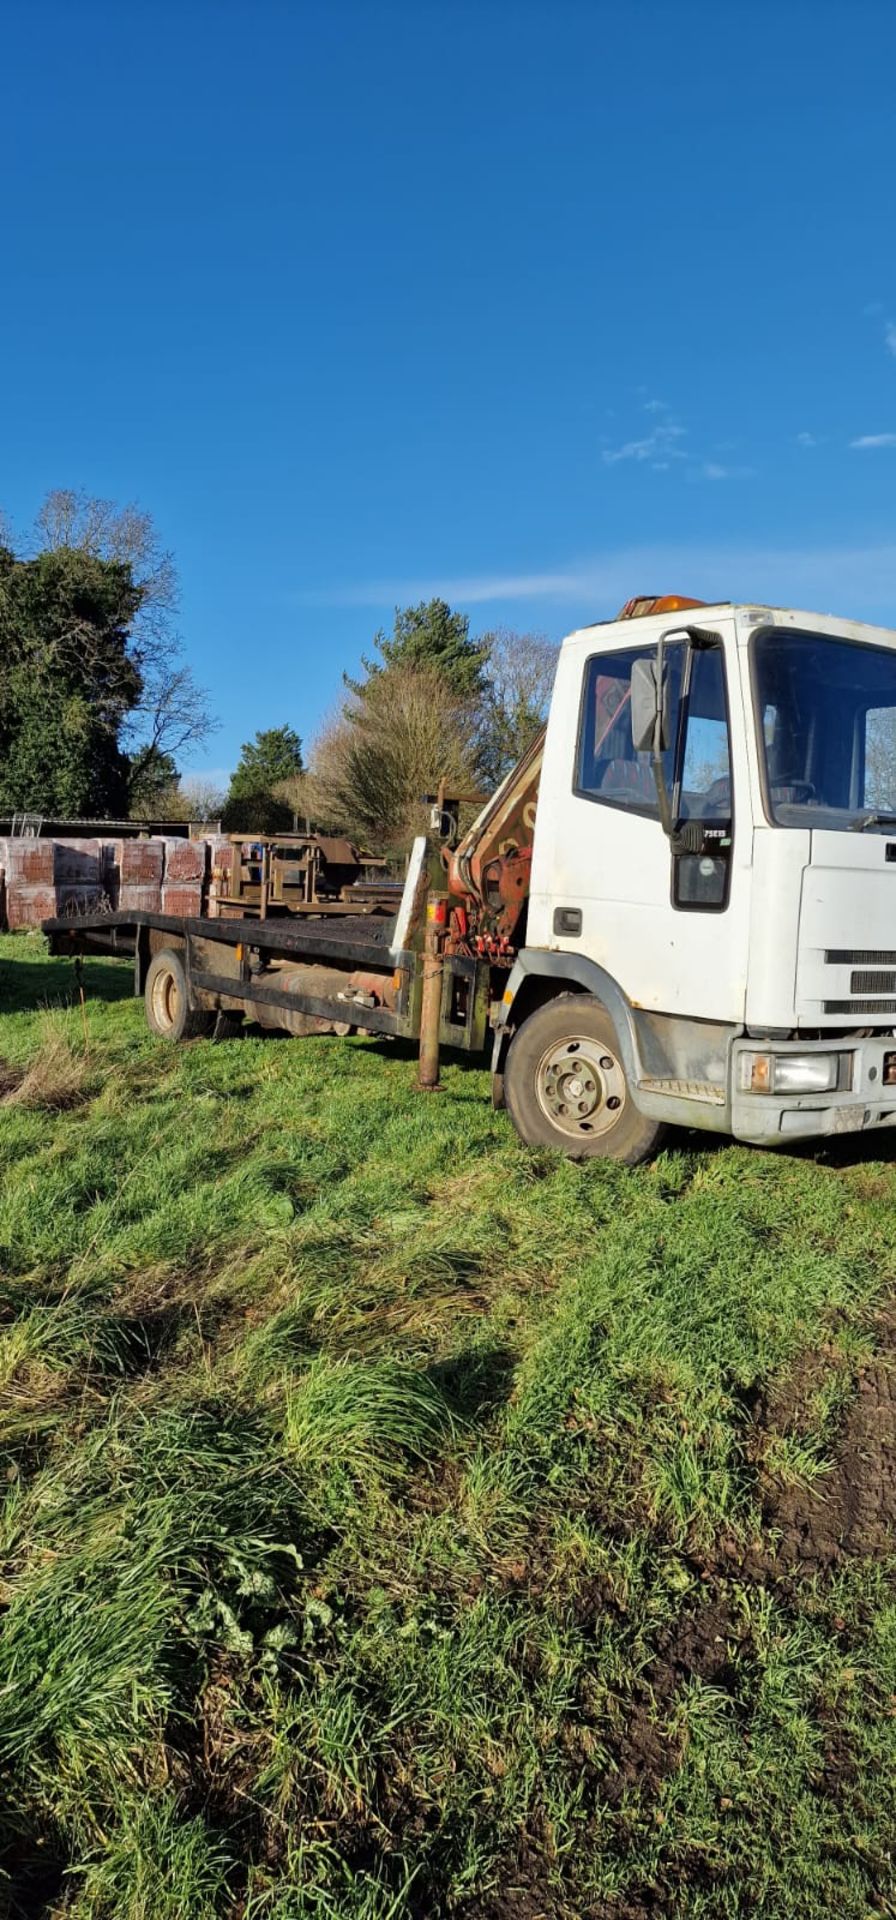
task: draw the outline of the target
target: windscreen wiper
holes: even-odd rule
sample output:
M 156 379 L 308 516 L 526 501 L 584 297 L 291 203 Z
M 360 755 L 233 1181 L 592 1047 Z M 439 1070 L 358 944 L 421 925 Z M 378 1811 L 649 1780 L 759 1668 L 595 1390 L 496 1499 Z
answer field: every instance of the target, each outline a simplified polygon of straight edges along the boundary
M 875 811 L 864 814 L 851 823 L 850 831 L 861 832 L 872 826 L 881 825 L 891 825 L 896 826 L 896 813 L 883 813 Z

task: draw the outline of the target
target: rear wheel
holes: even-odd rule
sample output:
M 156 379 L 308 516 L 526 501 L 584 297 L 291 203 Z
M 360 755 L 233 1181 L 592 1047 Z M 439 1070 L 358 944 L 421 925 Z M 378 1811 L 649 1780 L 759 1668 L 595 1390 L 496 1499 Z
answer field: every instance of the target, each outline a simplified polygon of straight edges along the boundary
M 183 962 L 179 953 L 173 949 L 165 949 L 154 956 L 148 969 L 145 987 L 145 1002 L 147 1022 L 152 1032 L 162 1037 L 176 1041 L 192 1039 L 210 1033 L 215 1021 L 215 1015 L 203 1009 L 191 1008 Z
M 662 1124 L 641 1115 L 631 1098 L 615 1028 L 604 1006 L 590 994 L 564 993 L 536 1010 L 524 1023 L 511 1042 L 505 1069 L 505 1102 L 519 1135 L 530 1145 L 555 1147 L 570 1158 L 605 1157 L 633 1166 L 656 1150 L 665 1130 Z

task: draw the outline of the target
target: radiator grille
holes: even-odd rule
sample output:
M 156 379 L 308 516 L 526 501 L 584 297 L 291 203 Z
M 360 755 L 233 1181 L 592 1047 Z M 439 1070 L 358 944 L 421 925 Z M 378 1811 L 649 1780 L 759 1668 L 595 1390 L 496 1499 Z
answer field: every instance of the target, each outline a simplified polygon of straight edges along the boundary
M 876 1016 L 896 1014 L 896 1000 L 872 999 L 868 1000 L 852 998 L 851 999 L 829 1000 L 824 1001 L 824 1012 L 828 1014 L 843 1014 L 847 1015 L 864 1014 Z
M 850 981 L 850 991 L 854 994 L 879 994 L 896 992 L 896 972 L 890 971 L 859 970 L 851 972 Z
M 837 949 L 825 951 L 825 960 L 827 964 L 859 966 L 887 966 L 896 967 L 896 951 L 889 950 L 846 950 Z

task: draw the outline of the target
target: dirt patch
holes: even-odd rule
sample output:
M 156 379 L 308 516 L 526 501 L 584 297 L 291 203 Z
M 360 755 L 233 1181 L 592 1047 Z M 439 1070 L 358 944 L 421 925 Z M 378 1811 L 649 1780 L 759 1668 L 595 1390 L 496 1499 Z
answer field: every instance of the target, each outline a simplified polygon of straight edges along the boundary
M 685 1613 L 659 1638 L 655 1657 L 639 1680 L 627 1705 L 627 1723 L 617 1734 L 612 1760 L 600 1782 L 602 1798 L 617 1805 L 626 1791 L 634 1788 L 651 1795 L 680 1760 L 680 1743 L 666 1732 L 668 1721 L 682 1688 L 695 1679 L 722 1689 L 734 1684 L 733 1653 L 745 1634 L 742 1624 L 735 1620 L 724 1598 L 716 1595 L 692 1612 Z
M 696 1678 L 721 1689 L 734 1688 L 735 1658 L 747 1630 L 742 1619 L 734 1616 L 725 1594 L 714 1586 L 658 1638 L 654 1658 L 618 1705 L 618 1722 L 609 1732 L 601 1726 L 599 1747 L 589 1732 L 587 1702 L 564 1729 L 563 1742 L 571 1774 L 588 1779 L 588 1791 L 605 1807 L 617 1808 L 632 1794 L 651 1804 L 682 1757 L 682 1738 L 669 1728 L 681 1690 Z M 461 1904 L 457 1913 L 465 1920 L 644 1920 L 669 1910 L 655 1890 L 634 1886 L 623 1895 L 588 1901 L 575 1898 L 575 1871 L 564 1860 L 555 1873 L 552 1835 L 535 1823 L 522 1836 L 503 1873 L 500 1886 Z M 701 1860 L 694 1866 L 695 1879 L 703 1875 L 705 1865 Z
M 751 1579 L 772 1580 L 799 1572 L 809 1575 L 829 1571 L 844 1558 L 888 1557 L 896 1552 L 896 1306 L 890 1305 L 877 1321 L 878 1348 L 858 1372 L 856 1395 L 844 1416 L 832 1470 L 810 1486 L 765 1482 L 762 1501 L 763 1530 L 776 1536 L 774 1546 L 756 1545 L 741 1559 L 741 1571 Z M 806 1357 L 790 1377 L 785 1390 L 763 1410 L 760 1423 L 765 1430 L 792 1431 L 798 1411 L 831 1362 L 823 1353 Z
M 537 1820 L 530 1830 L 521 1833 L 514 1860 L 508 1863 L 500 1886 L 461 1905 L 458 1911 L 463 1920 L 586 1920 L 582 1909 L 570 1906 L 551 1885 L 549 1877 L 550 1838 L 539 1832 Z

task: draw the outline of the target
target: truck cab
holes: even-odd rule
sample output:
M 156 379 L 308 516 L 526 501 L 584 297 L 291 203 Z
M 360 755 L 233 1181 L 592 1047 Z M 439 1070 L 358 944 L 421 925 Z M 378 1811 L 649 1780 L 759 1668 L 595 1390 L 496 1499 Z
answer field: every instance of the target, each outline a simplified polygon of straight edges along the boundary
M 496 1084 L 524 1138 L 571 1152 L 637 1160 L 653 1149 L 665 1123 L 706 1128 L 770 1146 L 896 1122 L 896 632 L 782 607 L 641 602 L 651 611 L 571 633 L 561 650 L 541 766 L 525 938 L 503 994 L 495 1050 Z

